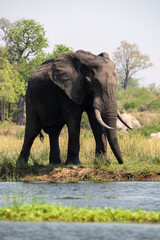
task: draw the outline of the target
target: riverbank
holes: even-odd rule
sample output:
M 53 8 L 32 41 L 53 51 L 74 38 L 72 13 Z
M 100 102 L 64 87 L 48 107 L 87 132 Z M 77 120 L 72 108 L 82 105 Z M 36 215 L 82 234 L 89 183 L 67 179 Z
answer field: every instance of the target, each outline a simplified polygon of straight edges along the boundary
M 68 167 L 64 167 L 51 169 L 50 170 L 44 167 L 38 169 L 31 171 L 33 170 L 26 171 L 25 176 L 21 178 L 21 181 L 29 182 L 36 181 L 58 182 L 69 182 L 90 181 L 102 182 L 123 181 L 143 181 L 141 182 L 150 181 L 160 181 L 160 171 L 156 170 L 152 171 L 140 171 L 142 172 L 136 171 L 131 171 L 127 170 L 127 171 L 119 169 L 120 170 L 114 171 L 109 169 L 103 170 L 96 169 L 91 167 L 79 166 L 72 166 Z

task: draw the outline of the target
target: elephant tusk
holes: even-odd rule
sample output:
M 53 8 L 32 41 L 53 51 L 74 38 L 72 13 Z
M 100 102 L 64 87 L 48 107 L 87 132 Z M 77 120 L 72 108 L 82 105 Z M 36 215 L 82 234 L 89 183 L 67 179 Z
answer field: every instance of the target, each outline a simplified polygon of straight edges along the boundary
M 134 129 L 126 123 L 121 114 L 118 109 L 117 115 L 118 119 L 127 127 L 132 130 Z
M 115 129 L 111 127 L 104 123 L 104 121 L 102 119 L 100 111 L 96 108 L 95 109 L 95 114 L 96 118 L 100 125 L 108 129 Z

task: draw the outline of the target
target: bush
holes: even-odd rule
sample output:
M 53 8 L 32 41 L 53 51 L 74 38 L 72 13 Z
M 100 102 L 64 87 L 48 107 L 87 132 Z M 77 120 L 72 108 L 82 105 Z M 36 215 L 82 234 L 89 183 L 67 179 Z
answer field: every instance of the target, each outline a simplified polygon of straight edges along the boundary
M 129 110 L 134 109 L 139 107 L 137 102 L 131 101 L 129 101 L 123 104 L 124 109 Z
M 153 101 L 149 104 L 148 105 L 148 110 L 156 110 L 160 109 L 160 99 L 158 99 Z
M 138 132 L 147 137 L 152 133 L 160 132 L 160 122 L 159 124 L 145 125 L 142 127 L 136 130 L 138 131 Z
M 128 110 L 136 109 L 140 111 L 152 110 L 156 110 L 160 109 L 160 92 L 155 92 L 149 90 L 149 89 L 142 87 L 141 89 L 140 87 L 138 88 L 139 87 L 132 89 L 129 88 L 125 90 L 117 90 L 116 97 L 117 95 L 118 104 L 121 110 L 123 111 L 123 109 Z

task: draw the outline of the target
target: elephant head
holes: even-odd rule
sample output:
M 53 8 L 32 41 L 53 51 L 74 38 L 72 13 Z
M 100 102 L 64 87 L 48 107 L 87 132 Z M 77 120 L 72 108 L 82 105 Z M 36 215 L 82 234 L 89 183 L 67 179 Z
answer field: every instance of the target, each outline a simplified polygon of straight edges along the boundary
M 115 94 L 117 82 L 117 77 L 115 71 L 115 67 L 114 63 L 110 60 L 107 53 L 102 53 L 97 56 L 89 52 L 81 50 L 74 53 L 61 54 L 54 62 L 50 74 L 49 72 L 50 77 L 54 83 L 60 87 L 68 96 L 71 100 L 80 105 L 83 101 L 86 94 L 87 93 L 93 96 L 93 106 L 95 110 L 95 115 L 98 121 L 102 126 L 106 128 L 106 132 L 109 143 L 113 152 L 117 159 L 120 164 L 124 162 L 123 161 L 120 151 L 117 139 L 116 124 L 118 116 L 123 123 L 126 124 L 123 120 L 119 112 L 117 107 L 117 103 Z

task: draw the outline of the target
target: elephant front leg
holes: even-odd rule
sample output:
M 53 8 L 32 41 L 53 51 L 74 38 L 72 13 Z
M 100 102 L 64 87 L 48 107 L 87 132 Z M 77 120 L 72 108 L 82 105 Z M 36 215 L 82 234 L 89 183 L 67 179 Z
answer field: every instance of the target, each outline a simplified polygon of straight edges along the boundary
M 60 154 L 59 141 L 59 135 L 61 131 L 62 128 L 61 128 L 57 130 L 56 130 L 51 133 L 49 133 L 50 147 L 50 152 L 49 163 L 52 164 L 59 164 L 64 163 L 64 159 L 62 158 Z
M 68 152 L 67 159 L 65 163 L 66 164 L 79 164 L 81 163 L 79 159 L 79 154 L 80 146 L 79 142 L 80 130 L 80 120 L 78 121 L 74 121 L 68 125 L 68 132 L 69 136 L 68 147 Z
M 91 108 L 91 109 L 87 111 L 87 113 L 91 127 L 91 128 L 93 132 L 96 144 L 96 146 L 95 153 L 96 157 L 100 155 L 106 155 L 107 158 L 107 146 L 106 135 L 103 127 L 101 126 L 100 125 L 97 121 L 95 114 L 95 112 L 93 108 Z

